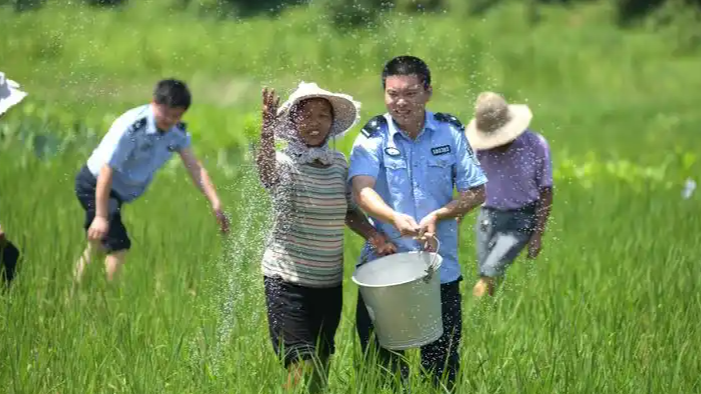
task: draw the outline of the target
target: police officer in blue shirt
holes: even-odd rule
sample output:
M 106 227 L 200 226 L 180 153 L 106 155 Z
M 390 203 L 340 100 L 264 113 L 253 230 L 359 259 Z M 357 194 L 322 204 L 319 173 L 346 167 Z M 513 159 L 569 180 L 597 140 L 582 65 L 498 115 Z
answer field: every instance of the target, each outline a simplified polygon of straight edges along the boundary
M 454 384 L 459 366 L 458 352 L 462 323 L 460 282 L 462 278 L 458 258 L 458 224 L 456 220 L 484 201 L 484 185 L 487 180 L 474 156 L 458 119 L 448 114 L 427 112 L 426 105 L 432 94 L 430 71 L 422 60 L 411 56 L 399 56 L 385 65 L 382 75 L 387 113 L 372 119 L 365 125 L 353 146 L 350 158 L 349 178 L 355 199 L 363 210 L 368 213 L 375 227 L 394 241 L 399 252 L 419 250 L 433 236 L 437 237 L 441 245 L 439 252 L 444 261 L 440 269 L 444 336 L 421 349 L 422 367 L 433 374 L 435 384 L 445 376 L 451 388 Z M 357 329 L 364 353 L 369 345 L 372 324 L 360 293 L 356 313 Z M 379 348 L 380 358 L 385 362 L 397 365 L 397 358 L 384 349 Z M 360 257 L 361 262 L 377 258 L 367 243 Z M 460 196 L 454 199 L 454 187 Z M 404 376 L 407 368 L 402 368 Z
M 177 152 L 194 183 L 207 198 L 223 233 L 228 231 L 228 222 L 214 187 L 206 171 L 191 149 L 191 137 L 180 120 L 191 104 L 191 95 L 185 83 L 171 78 L 159 82 L 155 88 L 152 102 L 129 110 L 116 120 L 76 177 L 75 192 L 86 213 L 84 225 L 89 241 L 88 246 L 76 264 L 75 281 L 80 282 L 85 266 L 90 262 L 92 253 L 97 251 L 106 253 L 105 267 L 108 281 L 112 280 L 123 263 L 131 242 L 121 218 L 122 204 L 132 202 L 144 193 L 152 181 L 154 174 Z

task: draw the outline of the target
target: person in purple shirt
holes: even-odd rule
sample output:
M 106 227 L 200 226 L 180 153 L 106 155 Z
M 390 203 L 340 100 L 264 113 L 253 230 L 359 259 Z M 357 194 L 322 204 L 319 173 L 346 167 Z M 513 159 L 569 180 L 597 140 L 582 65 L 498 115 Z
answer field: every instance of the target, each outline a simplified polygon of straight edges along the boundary
M 526 246 L 528 246 L 528 259 L 535 259 L 540 253 L 543 235 L 550 213 L 553 195 L 552 163 L 548 144 L 543 136 L 529 129 L 532 114 L 528 106 L 516 104 L 509 105 L 501 95 L 491 92 L 482 92 L 476 100 L 475 116 L 466 129 L 466 135 L 489 181 L 486 185 L 486 200 L 481 209 L 476 223 L 477 253 L 480 279 L 472 290 L 475 296 L 493 295 L 498 280 L 503 278 L 506 270 Z

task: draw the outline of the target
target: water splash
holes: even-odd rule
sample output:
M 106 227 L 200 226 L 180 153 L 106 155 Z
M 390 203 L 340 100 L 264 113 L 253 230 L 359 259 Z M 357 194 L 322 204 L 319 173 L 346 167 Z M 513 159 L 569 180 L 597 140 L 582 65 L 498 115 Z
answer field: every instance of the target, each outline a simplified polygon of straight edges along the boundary
M 257 286 L 261 276 L 249 274 L 260 267 L 260 260 L 269 231 L 266 227 L 268 211 L 262 203 L 258 177 L 255 168 L 250 165 L 242 165 L 240 174 L 232 183 L 231 188 L 235 189 L 239 199 L 230 212 L 235 221 L 232 225 L 230 238 L 224 246 L 224 253 L 216 262 L 216 273 L 213 280 L 208 285 L 211 296 L 207 297 L 208 303 L 201 308 L 205 321 L 217 316 L 216 330 L 213 349 L 206 355 L 201 354 L 200 349 L 196 344 L 192 344 L 191 360 L 202 365 L 207 364 L 210 368 L 210 374 L 214 377 L 218 376 L 228 346 L 234 333 L 248 331 L 242 325 L 258 321 L 254 316 L 244 321 L 237 319 L 237 314 L 245 310 L 248 317 L 252 313 L 257 314 L 262 313 L 262 308 L 251 308 L 249 306 L 259 304 Z

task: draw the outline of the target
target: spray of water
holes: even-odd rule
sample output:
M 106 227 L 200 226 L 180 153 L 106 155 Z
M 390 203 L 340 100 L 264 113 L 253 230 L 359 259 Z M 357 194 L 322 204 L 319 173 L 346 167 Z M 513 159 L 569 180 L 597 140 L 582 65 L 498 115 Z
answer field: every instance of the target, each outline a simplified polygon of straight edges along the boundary
M 216 273 L 208 286 L 210 295 L 201 310 L 205 321 L 217 316 L 216 334 L 212 349 L 206 356 L 200 353 L 200 347 L 193 343 L 191 357 L 192 362 L 201 365 L 208 363 L 212 376 L 217 377 L 233 332 L 246 331 L 243 325 L 258 321 L 257 317 L 250 315 L 262 313 L 262 308 L 250 308 L 259 303 L 257 291 L 261 275 L 250 274 L 258 268 L 268 231 L 267 209 L 262 203 L 259 181 L 255 168 L 251 165 L 238 165 L 241 171 L 231 185 L 237 196 L 237 204 L 233 205 L 230 213 L 233 218 L 231 234 L 224 247 L 224 253 L 216 262 Z M 237 314 L 245 310 L 250 319 L 237 320 Z

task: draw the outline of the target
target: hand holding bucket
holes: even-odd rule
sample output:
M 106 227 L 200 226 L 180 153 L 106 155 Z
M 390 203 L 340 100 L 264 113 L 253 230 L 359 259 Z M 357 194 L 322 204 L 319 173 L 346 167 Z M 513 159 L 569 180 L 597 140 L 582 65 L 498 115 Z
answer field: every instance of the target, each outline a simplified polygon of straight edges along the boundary
M 431 239 L 426 241 L 424 245 L 424 253 L 431 253 L 432 257 L 431 261 L 428 266 L 426 270 L 426 277 L 424 277 L 424 282 L 429 283 L 432 279 L 433 274 L 437 271 L 438 267 L 436 264 L 437 261 L 440 256 L 439 254 L 440 248 L 440 242 L 437 237 L 431 235 Z M 432 241 L 435 245 L 435 247 L 429 243 Z M 432 251 L 435 250 L 435 252 Z
M 425 243 L 424 250 L 431 252 L 436 251 L 437 246 L 431 241 L 437 241 L 435 235 L 437 231 L 437 227 L 438 219 L 436 215 L 432 213 L 425 216 L 420 222 L 417 229 L 418 234 L 415 239 Z

